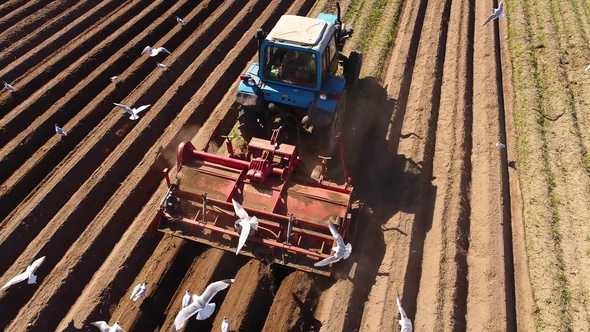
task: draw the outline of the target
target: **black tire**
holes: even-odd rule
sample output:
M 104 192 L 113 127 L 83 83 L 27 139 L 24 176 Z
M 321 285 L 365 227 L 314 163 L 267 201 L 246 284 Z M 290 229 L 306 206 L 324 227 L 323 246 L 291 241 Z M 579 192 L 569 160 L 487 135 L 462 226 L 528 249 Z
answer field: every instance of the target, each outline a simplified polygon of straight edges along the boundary
M 346 105 L 346 98 L 347 92 L 345 87 L 342 92 L 337 106 L 335 112 L 332 122 L 329 127 L 329 136 L 327 140 L 327 149 L 331 154 L 335 154 L 335 153 L 339 147 L 339 140 L 336 136 L 341 133 L 342 124 L 344 116 Z
M 253 137 L 255 137 L 260 129 L 260 126 L 258 122 L 257 117 L 254 111 L 244 108 L 241 104 L 238 107 L 238 116 L 239 130 L 243 138 L 248 141 Z
M 362 53 L 353 50 L 345 63 L 344 70 L 344 74 L 346 82 L 349 87 L 356 86 L 358 82 L 361 68 L 362 66 Z
M 312 140 L 317 147 L 319 155 L 328 156 L 336 156 L 339 152 L 339 140 L 336 136 L 340 133 L 344 116 L 346 105 L 346 87 L 342 92 L 332 120 L 331 124 L 325 127 L 313 128 Z

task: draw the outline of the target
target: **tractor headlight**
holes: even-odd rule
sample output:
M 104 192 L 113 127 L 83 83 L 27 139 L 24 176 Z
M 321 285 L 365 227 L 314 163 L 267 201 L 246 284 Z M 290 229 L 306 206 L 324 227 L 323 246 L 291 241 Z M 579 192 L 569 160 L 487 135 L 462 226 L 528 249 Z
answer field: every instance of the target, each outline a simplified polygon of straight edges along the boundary
M 255 85 L 256 83 L 254 79 L 253 78 L 249 78 L 247 82 L 249 85 Z
M 326 100 L 327 99 L 327 95 L 325 94 L 320 94 L 319 97 L 321 100 Z

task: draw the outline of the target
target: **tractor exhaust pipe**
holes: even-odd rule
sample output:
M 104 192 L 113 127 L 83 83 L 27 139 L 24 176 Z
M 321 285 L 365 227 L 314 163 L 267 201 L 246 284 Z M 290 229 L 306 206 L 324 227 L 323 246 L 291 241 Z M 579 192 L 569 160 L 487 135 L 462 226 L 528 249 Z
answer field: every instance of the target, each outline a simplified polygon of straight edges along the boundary
M 265 35 L 262 29 L 263 28 L 258 28 L 255 34 L 255 39 L 257 40 L 258 48 L 259 63 L 261 64 L 265 62 L 262 61 L 264 60 L 260 58 L 261 56 L 261 46 L 265 38 Z M 260 73 L 257 74 L 260 75 Z

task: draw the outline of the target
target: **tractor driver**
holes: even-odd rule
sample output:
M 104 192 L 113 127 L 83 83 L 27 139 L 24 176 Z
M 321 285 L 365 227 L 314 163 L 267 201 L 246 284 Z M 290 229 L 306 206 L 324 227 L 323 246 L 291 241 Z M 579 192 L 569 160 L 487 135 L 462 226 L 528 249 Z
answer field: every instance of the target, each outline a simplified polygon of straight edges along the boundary
M 288 51 L 284 56 L 281 67 L 281 78 L 295 83 L 310 86 L 316 86 L 316 59 L 315 54 L 308 52 Z

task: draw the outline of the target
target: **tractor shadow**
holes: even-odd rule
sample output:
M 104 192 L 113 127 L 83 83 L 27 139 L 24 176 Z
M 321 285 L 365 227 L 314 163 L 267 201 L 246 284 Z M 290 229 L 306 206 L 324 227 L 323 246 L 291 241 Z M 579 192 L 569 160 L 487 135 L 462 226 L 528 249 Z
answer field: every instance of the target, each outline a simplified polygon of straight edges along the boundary
M 335 274 L 350 275 L 349 271 L 354 270 L 352 277 L 348 277 L 354 285 L 352 297 L 348 309 L 344 330 L 351 331 L 360 329 L 364 307 L 376 278 L 383 274 L 378 271 L 384 259 L 386 248 L 384 232 L 392 230 L 403 236 L 410 236 L 410 255 L 407 268 L 409 272 L 405 279 L 412 289 L 409 293 L 417 292 L 421 273 L 421 264 L 425 234 L 431 229 L 434 198 L 436 194 L 436 187 L 432 185 L 432 171 L 430 166 L 419 163 L 397 152 L 405 110 L 400 110 L 397 100 L 388 97 L 386 89 L 374 77 L 367 77 L 360 80 L 355 91 L 349 91 L 349 100 L 343 125 L 343 137 L 347 164 L 356 195 L 353 199 L 359 207 L 356 212 L 356 231 L 354 236 L 352 257 L 339 267 L 343 271 Z M 410 215 L 411 227 L 401 225 L 384 229 L 389 220 L 400 211 Z

